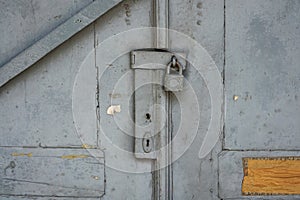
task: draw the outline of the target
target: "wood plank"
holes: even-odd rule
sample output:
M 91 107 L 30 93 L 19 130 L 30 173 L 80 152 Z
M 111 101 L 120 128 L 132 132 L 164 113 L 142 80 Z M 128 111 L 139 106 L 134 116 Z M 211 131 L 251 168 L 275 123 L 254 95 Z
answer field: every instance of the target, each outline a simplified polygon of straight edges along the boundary
M 42 59 L 37 63 L 4 86 L 0 88 L 0 125 L 0 146 L 27 146 L 36 147 L 40 146 L 45 147 L 80 147 L 84 144 L 93 145 L 97 145 L 96 114 L 96 110 L 95 100 L 92 100 L 90 105 L 84 109 L 91 109 L 94 115 L 89 118 L 88 129 L 84 129 L 84 133 L 80 133 L 75 129 L 75 125 L 79 126 L 83 124 L 74 123 L 72 103 L 73 102 L 72 95 L 74 82 L 81 64 L 86 57 L 94 48 L 94 26 L 89 26 L 77 34 L 65 43 Z M 90 60 L 88 69 L 94 77 L 94 85 L 89 88 L 96 95 L 96 72 L 94 59 L 93 56 Z
M 300 42 L 300 20 L 300 1 L 294 0 L 287 1 L 275 0 L 267 0 L 263 1 L 259 0 L 248 1 L 232 0 L 226 0 L 226 51 L 225 82 L 226 100 L 225 137 L 224 148 L 230 150 L 300 150 L 300 136 L 299 132 L 300 126 L 300 108 L 299 104 L 300 90 L 300 75 L 299 60 L 300 50 L 299 46 Z
M 10 195 L 15 196 L 30 196 L 53 197 L 101 197 L 104 193 L 104 156 L 102 150 L 92 149 L 58 149 L 22 148 L 0 148 L 1 155 L 0 160 L 0 196 L 6 196 Z
M 123 199 L 139 199 L 148 200 L 152 199 L 152 175 L 150 172 L 146 173 L 129 173 L 135 168 L 139 170 L 144 168 L 146 172 L 151 166 L 151 162 L 146 160 L 137 160 L 133 154 L 128 154 L 125 152 L 132 152 L 134 145 L 133 130 L 132 117 L 128 114 L 133 112 L 132 102 L 127 100 L 133 96 L 133 82 L 129 80 L 134 80 L 133 71 L 130 67 L 130 51 L 135 49 L 152 47 L 153 44 L 151 34 L 144 36 L 142 41 L 136 38 L 138 42 L 127 41 L 132 38 L 124 38 L 121 43 L 110 43 L 112 48 L 107 51 L 112 51 L 110 55 L 116 55 L 116 59 L 111 66 L 106 69 L 108 56 L 101 56 L 101 47 L 96 49 L 96 65 L 99 66 L 99 74 L 105 70 L 102 76 L 99 75 L 99 104 L 100 124 L 101 130 L 99 136 L 100 147 L 105 149 L 106 157 L 105 157 L 107 166 L 106 171 L 107 182 L 106 187 L 106 193 L 102 200 Z M 152 1 L 148 1 L 126 0 L 121 3 L 95 22 L 96 43 L 100 45 L 104 41 L 114 35 L 125 32 L 132 29 L 152 26 L 149 15 L 152 11 Z M 121 112 L 114 115 L 107 115 L 107 108 L 113 105 L 121 105 Z M 123 55 L 118 54 L 122 49 L 126 49 L 128 53 Z M 114 145 L 123 151 L 118 152 L 114 151 Z M 107 137 L 112 143 L 106 143 Z M 115 165 L 119 162 L 119 167 Z M 126 170 L 127 166 L 130 171 Z M 121 121 L 121 124 L 116 123 Z
M 203 143 L 211 118 L 211 95 L 207 89 L 207 85 L 201 76 L 192 65 L 188 65 L 183 75 L 189 80 L 199 101 L 200 114 L 199 121 L 199 130 L 192 145 L 188 149 L 183 156 L 173 163 L 173 173 L 174 199 L 200 199 L 208 200 L 217 199 L 218 193 L 218 181 L 216 181 L 218 176 L 217 153 L 221 143 L 217 144 L 212 154 L 208 155 L 203 160 L 198 157 L 200 148 Z M 224 51 L 224 0 L 200 0 L 196 1 L 180 0 L 170 0 L 169 17 L 169 21 L 170 29 L 175 30 L 187 35 L 196 41 L 206 49 L 213 59 L 221 73 L 223 71 Z M 176 135 L 182 121 L 181 114 L 182 105 L 173 97 L 172 106 L 172 117 L 173 135 Z M 170 40 L 170 49 L 178 49 L 187 53 L 188 55 L 193 53 L 193 48 L 189 49 L 184 49 L 185 44 L 181 44 L 181 41 L 175 40 Z M 173 149 L 179 149 L 174 146 Z
M 92 0 L 86 0 L 66 1 L 61 4 L 61 0 L 53 0 L 49 1 L 45 0 L 25 0 L 21 1 L 1 1 L 0 12 L 0 31 L 1 35 L 0 40 L 0 67 L 16 56 L 24 50 L 36 42 L 64 22 L 88 5 L 94 1 Z
M 277 158 L 264 157 L 260 158 L 243 158 L 244 168 L 244 177 L 243 181 L 242 190 L 243 195 L 279 195 L 300 194 L 300 157 L 285 157 Z
M 122 0 L 112 0 L 108 1 L 104 0 L 97 0 L 92 3 L 83 9 L 78 13 L 56 28 L 51 32 L 47 35 L 25 50 L 10 61 L 6 64 L 0 68 L 0 87 L 17 75 L 34 64 L 35 63 L 54 49 L 83 29 L 120 2 Z
M 245 199 L 261 200 L 262 196 L 246 196 L 242 194 L 242 186 L 244 175 L 243 158 L 278 157 L 299 157 L 300 153 L 297 151 L 224 151 L 219 154 L 219 197 L 222 199 Z M 275 199 L 288 200 L 300 199 L 300 195 L 273 195 L 269 196 L 263 196 L 265 200 L 271 200 Z

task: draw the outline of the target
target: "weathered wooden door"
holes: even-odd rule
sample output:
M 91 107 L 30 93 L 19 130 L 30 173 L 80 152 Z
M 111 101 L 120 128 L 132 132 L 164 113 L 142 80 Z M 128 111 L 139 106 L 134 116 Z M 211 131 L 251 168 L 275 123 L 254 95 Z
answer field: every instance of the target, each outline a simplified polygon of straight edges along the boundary
M 246 191 L 243 180 L 247 173 L 246 158 L 260 157 L 264 158 L 277 157 L 299 160 L 299 81 L 299 0 L 284 1 L 200 0 L 196 1 L 186 0 L 120 0 L 106 1 L 98 0 L 63 2 L 57 0 L 45 1 L 0 1 L 0 35 L 0 138 L 0 199 L 100 199 L 104 200 L 119 199 L 179 200 L 186 199 L 204 200 L 223 199 L 299 199 L 299 191 L 292 190 L 280 191 L 268 188 L 259 192 L 256 183 Z M 168 64 L 173 75 L 179 75 L 182 68 L 183 81 L 183 89 L 179 91 L 167 91 L 165 84 Z
M 106 179 L 104 199 L 189 199 L 210 198 L 218 194 L 214 187 L 217 174 L 211 167 L 214 163 L 208 155 L 218 141 L 222 127 L 222 113 L 223 89 L 220 69 L 222 69 L 223 21 L 223 3 L 210 2 L 206 4 L 207 9 L 203 9 L 201 1 L 192 5 L 192 10 L 197 10 L 199 19 L 191 21 L 191 16 L 186 13 L 191 8 L 180 2 L 156 1 L 129 1 L 124 3 L 97 22 L 95 27 L 96 47 L 94 51 L 83 65 L 83 71 L 90 64 L 89 60 L 95 60 L 95 65 L 90 67 L 91 71 L 86 70 L 87 74 L 81 73 L 77 76 L 78 95 L 75 88 L 75 97 L 83 97 L 92 96 L 88 89 L 93 86 L 93 82 L 98 85 L 96 99 L 99 107 L 97 111 L 99 118 L 98 146 L 105 152 L 105 175 Z M 175 92 L 166 92 L 163 85 L 167 66 L 171 61 L 173 53 L 184 68 L 185 85 L 183 91 Z M 189 31 L 200 38 L 215 32 L 216 41 L 208 45 L 215 50 L 214 54 L 221 54 L 218 61 L 221 65 L 219 69 L 208 52 L 187 32 L 190 26 L 195 28 Z M 205 29 L 202 34 L 200 23 L 201 13 L 216 14 L 218 18 L 213 29 Z M 91 86 L 86 81 L 88 77 L 92 77 L 96 73 L 98 78 L 91 81 Z M 77 108 L 86 108 L 85 104 L 78 100 Z M 208 170 L 212 174 L 200 173 L 199 169 Z M 119 12 L 125 12 L 125 17 L 116 17 Z M 146 133 L 153 135 L 147 143 Z M 79 112 L 79 119 L 84 116 L 85 120 L 91 120 Z M 150 153 L 142 145 L 150 146 Z M 214 105 L 214 117 L 210 114 Z M 207 177 L 213 180 L 207 185 Z M 149 28 L 157 26 L 162 29 Z M 83 83 L 87 86 L 80 88 Z M 206 23 L 203 19 L 202 26 Z M 89 113 L 94 115 L 95 111 Z

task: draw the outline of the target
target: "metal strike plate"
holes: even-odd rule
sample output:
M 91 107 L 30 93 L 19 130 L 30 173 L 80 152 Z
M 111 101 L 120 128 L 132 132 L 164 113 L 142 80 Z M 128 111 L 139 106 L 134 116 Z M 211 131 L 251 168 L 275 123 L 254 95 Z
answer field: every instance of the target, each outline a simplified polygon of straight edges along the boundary
M 166 68 L 173 55 L 176 55 L 184 68 L 186 64 L 184 54 L 180 54 L 164 51 L 142 50 L 131 51 L 131 67 L 134 71 L 134 120 L 135 124 L 134 131 L 135 140 L 134 153 L 136 158 L 149 159 L 157 159 L 156 151 L 160 148 L 159 138 L 166 136 L 167 116 L 166 110 L 167 102 L 166 93 L 163 86 Z
M 151 69 L 153 70 L 158 69 L 165 70 L 173 55 L 175 55 L 178 60 L 181 64 L 182 65 L 182 69 L 185 70 L 186 64 L 186 54 L 181 52 L 171 52 L 165 51 L 145 50 L 136 50 L 131 52 L 131 68 L 134 69 Z

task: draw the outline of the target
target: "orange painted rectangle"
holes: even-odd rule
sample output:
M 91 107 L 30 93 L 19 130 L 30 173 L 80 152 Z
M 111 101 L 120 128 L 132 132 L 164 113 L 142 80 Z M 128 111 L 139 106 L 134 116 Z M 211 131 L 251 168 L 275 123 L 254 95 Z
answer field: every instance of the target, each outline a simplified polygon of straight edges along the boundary
M 300 157 L 281 157 L 279 158 L 243 158 L 244 172 L 244 177 L 242 185 L 242 194 L 245 195 L 300 195 Z

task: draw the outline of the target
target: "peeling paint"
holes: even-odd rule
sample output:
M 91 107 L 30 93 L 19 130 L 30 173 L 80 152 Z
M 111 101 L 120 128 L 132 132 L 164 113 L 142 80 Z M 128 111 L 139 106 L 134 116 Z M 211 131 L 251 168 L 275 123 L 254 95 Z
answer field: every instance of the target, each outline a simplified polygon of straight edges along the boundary
M 11 156 L 23 156 L 32 157 L 32 153 L 26 153 L 28 154 L 24 153 L 12 153 Z
M 116 98 L 120 98 L 121 96 L 121 94 L 119 93 L 110 93 L 109 96 L 114 99 Z
M 99 180 L 99 177 L 97 176 L 92 176 L 93 179 L 98 180 Z
M 234 95 L 233 98 L 234 101 L 236 101 L 240 98 L 239 97 L 238 95 Z
M 110 115 L 115 115 L 113 114 L 117 113 L 121 112 L 121 106 L 119 105 L 111 105 L 107 110 L 107 114 Z
M 94 148 L 96 147 L 93 145 L 86 144 L 82 144 L 82 146 L 81 147 L 85 149 L 89 149 Z
M 64 155 L 60 157 L 63 159 L 70 159 L 68 160 L 80 158 L 85 158 L 90 157 L 88 155 L 80 154 L 78 155 L 74 154 L 72 155 Z

